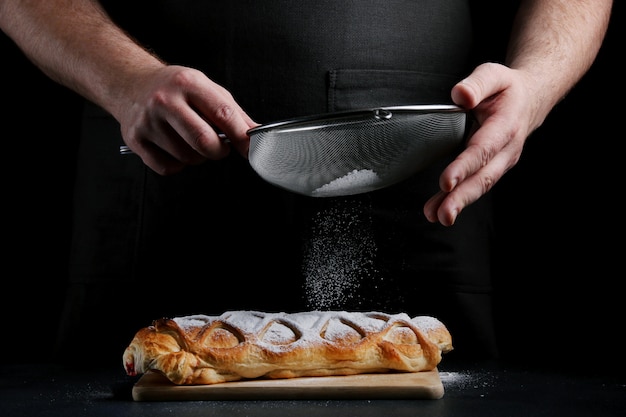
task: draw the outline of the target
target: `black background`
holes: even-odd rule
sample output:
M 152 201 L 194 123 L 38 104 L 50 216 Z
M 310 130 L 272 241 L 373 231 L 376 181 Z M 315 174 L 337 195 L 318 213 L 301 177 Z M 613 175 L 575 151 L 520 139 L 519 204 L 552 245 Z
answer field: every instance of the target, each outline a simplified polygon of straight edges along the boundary
M 505 354 L 522 360 L 533 359 L 573 368 L 626 367 L 619 345 L 624 314 L 623 297 L 620 291 L 625 274 L 621 268 L 624 257 L 622 239 L 623 224 L 622 183 L 623 110 L 618 103 L 623 100 L 623 80 L 618 71 L 618 52 L 622 49 L 618 26 L 623 20 L 623 1 L 616 3 L 607 37 L 593 67 L 527 142 L 525 151 L 519 163 L 493 189 L 497 205 L 497 249 L 494 264 L 498 297 L 497 318 L 501 328 Z M 54 329 L 62 305 L 69 253 L 75 156 L 80 126 L 80 100 L 78 96 L 48 79 L 26 59 L 10 40 L 0 33 L 2 96 L 2 179 L 3 199 L 2 232 L 4 348 L 11 352 L 8 360 L 41 361 L 54 341 Z

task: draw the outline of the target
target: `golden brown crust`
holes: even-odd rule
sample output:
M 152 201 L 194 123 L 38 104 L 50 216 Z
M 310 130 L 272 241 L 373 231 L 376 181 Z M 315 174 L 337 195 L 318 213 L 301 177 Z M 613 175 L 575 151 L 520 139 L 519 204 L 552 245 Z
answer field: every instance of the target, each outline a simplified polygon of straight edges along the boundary
M 412 319 L 406 314 L 365 313 L 336 311 L 326 312 L 315 311 L 298 313 L 266 313 L 254 311 L 231 311 L 218 316 L 199 315 L 157 320 L 150 326 L 139 330 L 123 354 L 123 365 L 130 376 L 153 370 L 163 373 L 173 383 L 181 385 L 210 384 L 253 378 L 290 378 L 306 376 L 345 375 L 396 371 L 413 372 L 432 370 L 440 363 L 443 354 L 453 350 L 450 332 L 439 320 L 429 316 L 420 316 Z

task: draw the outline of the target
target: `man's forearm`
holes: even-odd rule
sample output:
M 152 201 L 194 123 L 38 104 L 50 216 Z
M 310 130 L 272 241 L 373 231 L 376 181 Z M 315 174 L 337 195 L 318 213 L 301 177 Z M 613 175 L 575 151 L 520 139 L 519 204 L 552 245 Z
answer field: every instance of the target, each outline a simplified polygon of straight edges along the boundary
M 37 1 L 3 0 L 0 4 L 0 27 L 16 43 L 29 59 L 48 76 L 114 113 L 118 102 L 128 88 L 132 88 L 133 80 L 143 72 L 153 70 L 161 65 L 159 60 L 140 47 L 112 22 L 97 2 L 85 0 L 55 0 Z
M 536 93 L 541 96 L 545 114 L 560 101 L 588 70 L 597 55 L 607 30 L 613 0 L 527 0 L 522 2 L 513 26 L 506 64 L 512 68 L 522 70 L 531 76 L 537 89 Z

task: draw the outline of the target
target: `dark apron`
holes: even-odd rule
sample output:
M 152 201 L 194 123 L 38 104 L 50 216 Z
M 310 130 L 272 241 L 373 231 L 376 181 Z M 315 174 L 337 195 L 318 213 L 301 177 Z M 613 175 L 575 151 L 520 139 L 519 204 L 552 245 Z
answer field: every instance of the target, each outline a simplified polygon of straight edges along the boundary
M 60 348 L 72 342 L 95 343 L 115 359 L 135 332 L 158 317 L 198 313 L 215 314 L 234 309 L 274 311 L 325 309 L 402 311 L 436 316 L 447 324 L 455 338 L 457 351 L 495 353 L 492 327 L 489 247 L 492 234 L 489 196 L 466 209 L 452 228 L 427 223 L 422 212 L 423 203 L 435 192 L 444 161 L 398 185 L 372 193 L 344 198 L 307 198 L 282 191 L 259 179 L 245 160 L 234 154 L 225 160 L 206 163 L 165 178 L 151 172 L 136 156 L 117 154 L 122 141 L 117 123 L 100 109 L 87 104 L 79 157 L 74 234 L 68 302 L 60 334 Z M 397 104 L 449 103 L 451 86 L 468 73 L 473 41 L 467 1 L 319 1 L 306 3 L 271 0 L 215 2 L 136 0 L 130 9 L 115 2 L 103 2 L 117 22 L 166 61 L 198 68 L 229 90 L 251 117 L 261 123 L 332 111 Z

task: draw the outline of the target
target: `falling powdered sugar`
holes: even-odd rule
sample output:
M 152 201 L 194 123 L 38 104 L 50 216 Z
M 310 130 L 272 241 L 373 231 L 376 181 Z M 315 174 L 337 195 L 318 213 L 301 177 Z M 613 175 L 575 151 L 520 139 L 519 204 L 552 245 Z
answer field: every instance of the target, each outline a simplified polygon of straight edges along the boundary
M 334 180 L 314 190 L 311 194 L 316 197 L 321 197 L 343 195 L 351 195 L 371 191 L 377 188 L 376 185 L 380 180 L 379 176 L 372 169 L 363 169 L 359 170 L 355 169 L 354 170 L 345 175 Z
M 310 308 L 322 310 L 337 309 L 355 309 L 359 307 L 358 291 L 363 277 L 376 275 L 374 264 L 376 249 L 370 218 L 362 201 L 341 199 L 332 202 L 314 216 L 309 241 L 306 242 L 303 266 L 306 300 Z

